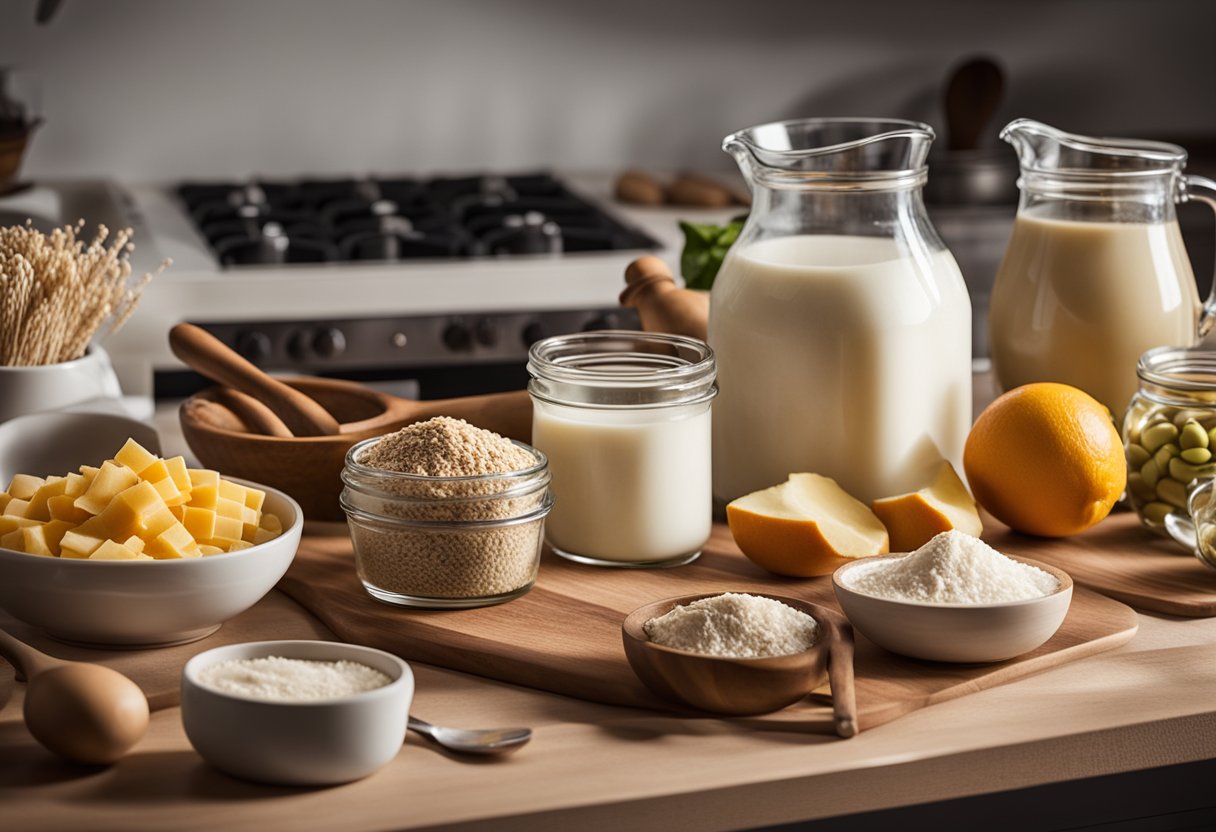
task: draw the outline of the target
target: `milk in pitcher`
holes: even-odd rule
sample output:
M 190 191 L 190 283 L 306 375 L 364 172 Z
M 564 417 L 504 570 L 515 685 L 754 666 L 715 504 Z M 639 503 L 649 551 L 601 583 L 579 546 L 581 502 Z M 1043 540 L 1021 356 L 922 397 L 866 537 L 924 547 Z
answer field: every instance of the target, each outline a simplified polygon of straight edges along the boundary
M 884 237 L 806 234 L 759 240 L 730 253 L 715 282 L 708 338 L 717 355 L 720 393 L 713 410 L 713 491 L 722 502 L 784 481 L 790 472 L 814 472 L 834 478 L 847 492 L 865 502 L 925 487 L 943 458 L 959 469 L 971 412 L 970 303 L 961 273 L 947 249 L 922 247 L 913 252 L 904 242 Z
M 1040 381 L 1062 382 L 1082 389 L 1106 405 L 1118 420 L 1137 388 L 1136 366 L 1142 352 L 1161 345 L 1187 346 L 1194 342 L 1201 307 L 1193 275 L 1177 222 L 1111 222 L 1053 219 L 1026 213 L 1018 215 L 1009 246 L 994 283 L 989 328 L 994 369 L 1005 389 Z

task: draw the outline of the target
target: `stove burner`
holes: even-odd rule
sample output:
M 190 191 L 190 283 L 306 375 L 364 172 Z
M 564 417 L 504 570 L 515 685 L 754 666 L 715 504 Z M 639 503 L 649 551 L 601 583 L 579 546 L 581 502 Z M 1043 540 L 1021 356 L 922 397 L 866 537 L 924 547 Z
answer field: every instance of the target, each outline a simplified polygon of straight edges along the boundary
M 492 175 L 418 180 L 399 178 L 304 180 L 296 182 L 184 183 L 177 190 L 198 228 L 224 266 L 271 265 L 304 262 L 351 261 L 401 261 L 420 258 L 500 257 L 523 255 L 557 255 L 574 252 L 656 248 L 658 243 L 649 236 L 622 223 L 567 189 L 563 183 L 547 173 L 516 176 Z

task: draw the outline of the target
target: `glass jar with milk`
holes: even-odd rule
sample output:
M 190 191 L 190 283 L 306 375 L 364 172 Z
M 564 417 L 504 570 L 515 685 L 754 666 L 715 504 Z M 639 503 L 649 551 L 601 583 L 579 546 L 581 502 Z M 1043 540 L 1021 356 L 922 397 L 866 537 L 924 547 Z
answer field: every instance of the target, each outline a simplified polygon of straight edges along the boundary
M 960 470 L 961 456 L 971 417 L 970 302 L 960 270 L 928 220 L 921 194 L 926 178 L 925 158 L 935 134 L 928 125 L 898 120 L 812 119 L 763 125 L 728 136 L 722 147 L 734 157 L 753 191 L 752 213 L 713 284 L 708 339 L 717 357 L 720 394 L 713 414 L 713 493 L 721 503 L 784 481 L 791 472 L 812 472 L 832 477 L 848 492 L 864 502 L 925 487 L 944 458 Z
M 695 560 L 710 535 L 712 523 L 710 476 L 710 407 L 716 393 L 714 354 L 704 342 L 683 336 L 623 331 L 601 331 L 552 337 L 535 343 L 528 354 L 529 390 L 533 405 L 533 444 L 548 456 L 554 507 L 546 526 L 546 539 L 559 555 L 585 564 L 624 567 L 659 567 L 680 565 Z
M 1213 298 L 1202 307 L 1176 219 L 1174 202 L 1197 199 L 1216 205 L 1216 182 L 1182 173 L 1187 153 L 1178 146 L 1154 142 L 1092 138 L 1070 134 L 1026 118 L 1008 124 L 1000 135 L 1019 152 L 1021 198 L 1013 233 L 993 287 L 989 326 L 991 354 L 997 378 L 1004 389 L 1039 381 L 1062 382 L 1081 388 L 1106 405 L 1115 419 L 1120 419 L 1137 389 L 1137 362 L 1144 351 L 1157 346 L 1187 347 L 1212 328 Z

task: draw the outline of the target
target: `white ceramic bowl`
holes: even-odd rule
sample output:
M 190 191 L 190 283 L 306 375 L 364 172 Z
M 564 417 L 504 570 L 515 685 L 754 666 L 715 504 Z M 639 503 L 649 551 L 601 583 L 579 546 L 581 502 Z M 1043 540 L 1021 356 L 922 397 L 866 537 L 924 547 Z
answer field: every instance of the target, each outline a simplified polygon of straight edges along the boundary
M 325 641 L 268 641 L 221 646 L 193 657 L 183 668 L 181 707 L 185 732 L 198 753 L 216 768 L 243 779 L 290 785 L 326 785 L 352 781 L 368 775 L 391 761 L 402 747 L 414 688 L 413 673 L 405 662 L 389 653 L 361 646 Z M 205 667 L 224 661 L 270 656 L 321 661 L 352 660 L 382 671 L 393 681 L 383 687 L 335 699 L 300 702 L 269 701 L 222 692 L 201 683 L 198 676 Z
M 49 365 L 22 367 L 0 366 L 0 422 L 20 415 L 72 406 L 94 399 L 118 399 L 121 395 L 121 388 L 108 356 L 104 349 L 93 345 L 80 359 Z
M 835 594 L 844 612 L 856 630 L 880 646 L 892 652 L 915 658 L 955 663 L 989 663 L 1007 660 L 1035 649 L 1051 638 L 1063 622 L 1071 602 L 1073 583 L 1068 573 L 1040 562 L 1021 558 L 1014 559 L 1049 572 L 1059 580 L 1059 587 L 1054 593 L 1040 598 L 990 605 L 938 604 L 891 600 L 861 593 L 850 587 L 849 573 L 868 568 L 876 559 L 868 558 L 840 567 L 832 576 Z
M 91 645 L 143 647 L 183 643 L 202 638 L 217 630 L 223 622 L 250 608 L 275 586 L 293 560 L 303 531 L 303 514 L 298 504 L 284 493 L 258 484 L 232 479 L 267 491 L 263 509 L 279 517 L 284 533 L 270 541 L 236 552 L 190 559 L 146 561 L 105 561 L 37 556 L 0 548 L 0 608 L 60 640 Z

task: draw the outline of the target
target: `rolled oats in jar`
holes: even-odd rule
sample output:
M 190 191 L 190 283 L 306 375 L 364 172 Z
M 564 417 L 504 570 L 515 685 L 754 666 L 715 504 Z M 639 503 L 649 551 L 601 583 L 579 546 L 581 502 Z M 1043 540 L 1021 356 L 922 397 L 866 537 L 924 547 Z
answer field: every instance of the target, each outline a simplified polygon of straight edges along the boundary
M 524 595 L 536 580 L 545 518 L 551 506 L 547 460 L 540 451 L 454 419 L 440 417 L 355 445 L 347 455 L 341 504 L 348 517 L 359 578 L 370 595 L 385 602 L 414 607 L 461 608 L 499 603 Z

